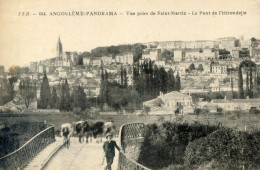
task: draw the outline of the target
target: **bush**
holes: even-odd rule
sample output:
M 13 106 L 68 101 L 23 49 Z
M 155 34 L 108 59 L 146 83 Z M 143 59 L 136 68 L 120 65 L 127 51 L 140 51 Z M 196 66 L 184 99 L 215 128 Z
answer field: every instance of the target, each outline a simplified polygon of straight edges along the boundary
M 260 150 L 259 141 L 260 137 L 259 133 L 249 134 L 245 132 L 241 132 L 235 131 L 231 129 L 222 128 L 205 137 L 198 139 L 193 142 L 189 143 L 185 152 L 185 166 L 201 166 L 205 164 L 211 164 L 218 169 L 239 169 L 243 164 L 246 167 L 260 168 L 259 164 L 260 160 Z
M 173 164 L 184 164 L 184 159 L 186 147 L 189 143 L 196 139 L 206 136 L 219 128 L 218 126 L 210 125 L 203 125 L 198 123 L 194 123 L 190 125 L 186 123 L 179 123 L 165 122 L 160 124 L 150 124 L 145 127 L 144 134 L 145 139 L 143 144 L 141 150 L 138 160 L 138 162 L 146 166 L 154 168 L 163 168 Z

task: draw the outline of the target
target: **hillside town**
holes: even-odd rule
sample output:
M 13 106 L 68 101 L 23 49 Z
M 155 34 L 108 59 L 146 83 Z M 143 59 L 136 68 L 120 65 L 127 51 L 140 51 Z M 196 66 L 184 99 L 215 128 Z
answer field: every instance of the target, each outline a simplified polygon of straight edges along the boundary
M 142 43 L 130 45 L 124 45 L 105 47 L 99 47 L 89 52 L 66 51 L 59 36 L 56 46 L 56 56 L 42 61 L 31 62 L 28 67 L 15 67 L 7 68 L 0 66 L 1 111 L 4 112 L 9 109 L 18 112 L 27 109 L 35 110 L 40 109 L 39 102 L 42 98 L 41 94 L 43 79 L 47 80 L 51 96 L 54 88 L 56 97 L 61 97 L 64 91 L 62 91 L 64 83 L 68 84 L 70 94 L 72 95 L 73 89 L 80 87 L 85 95 L 83 96 L 84 100 L 91 99 L 90 104 L 86 107 L 98 108 L 104 111 L 119 111 L 124 114 L 133 113 L 137 110 L 144 110 L 150 114 L 191 114 L 197 111 L 206 110 L 210 112 L 241 110 L 251 111 L 260 109 L 258 94 L 260 89 L 260 73 L 259 69 L 260 63 L 260 40 L 254 38 L 246 39 L 242 36 L 238 38 L 232 37 L 219 38 L 215 40 L 179 41 L 169 41 Z M 142 95 L 141 100 L 131 103 L 131 112 L 127 108 L 130 104 L 129 100 L 126 104 L 120 104 L 116 108 L 113 100 L 109 105 L 109 99 L 105 99 L 106 81 L 113 87 L 113 83 L 121 84 L 120 88 L 124 86 L 125 91 L 137 91 L 138 95 L 150 88 L 158 89 L 156 93 L 148 92 Z M 162 86 L 154 87 L 136 83 L 139 76 L 143 74 L 142 69 L 144 73 L 144 80 L 154 84 L 156 69 L 159 73 L 161 78 L 165 72 L 165 83 L 163 79 L 157 80 Z M 29 80 L 33 97 L 30 97 L 30 104 L 26 105 L 26 101 L 22 92 L 22 88 L 25 80 Z M 43 109 L 51 109 L 51 106 L 47 106 Z M 149 67 L 146 72 L 146 66 Z M 137 106 L 136 103 L 142 103 Z M 147 78 L 148 74 L 151 79 Z

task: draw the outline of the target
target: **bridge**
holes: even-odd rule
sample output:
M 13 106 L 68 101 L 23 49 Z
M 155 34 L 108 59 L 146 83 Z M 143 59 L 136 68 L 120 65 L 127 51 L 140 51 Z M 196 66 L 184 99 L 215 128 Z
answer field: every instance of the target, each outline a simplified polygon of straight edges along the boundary
M 13 152 L 1 158 L 0 159 L 0 169 L 3 170 L 9 169 L 40 170 L 46 169 L 47 170 L 60 169 L 64 170 L 77 169 L 104 169 L 106 162 L 103 156 L 103 151 L 102 147 L 103 143 L 97 143 L 94 141 L 87 143 L 79 143 L 77 138 L 71 138 L 71 143 L 69 148 L 65 148 L 63 144 L 63 140 L 57 136 L 55 139 L 54 129 L 54 125 L 48 125 L 48 127 L 44 130 L 39 133 L 32 138 L 21 147 Z M 136 162 L 138 156 L 140 145 L 143 139 L 142 132 L 144 124 L 140 123 L 135 123 L 133 124 L 127 124 L 120 127 L 119 138 L 114 139 L 124 151 L 125 153 L 120 152 L 116 152 L 116 154 L 112 168 L 113 169 L 123 170 L 127 169 L 132 170 L 132 169 L 139 170 L 148 170 L 150 169 Z

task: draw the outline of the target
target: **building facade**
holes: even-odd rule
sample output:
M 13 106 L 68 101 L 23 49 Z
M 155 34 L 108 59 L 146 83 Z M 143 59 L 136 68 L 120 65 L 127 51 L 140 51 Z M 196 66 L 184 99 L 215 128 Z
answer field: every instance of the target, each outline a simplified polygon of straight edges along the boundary
M 162 93 L 155 99 L 147 101 L 143 103 L 143 106 L 147 106 L 151 108 L 151 110 L 152 110 L 159 107 L 167 111 L 172 111 L 172 113 L 180 113 L 184 114 L 189 113 L 193 113 L 194 111 L 193 105 L 192 102 L 192 97 L 188 95 L 184 94 L 181 93 L 176 91 L 172 91 L 172 92 L 164 94 Z

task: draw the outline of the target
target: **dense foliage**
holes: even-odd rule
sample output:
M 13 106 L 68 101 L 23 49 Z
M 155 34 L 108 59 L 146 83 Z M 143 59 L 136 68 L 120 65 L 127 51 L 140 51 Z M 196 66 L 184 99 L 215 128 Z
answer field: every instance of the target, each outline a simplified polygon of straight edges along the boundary
M 229 55 L 230 53 L 231 52 L 225 49 L 219 49 L 219 55 Z
M 9 75 L 14 78 L 19 78 L 21 73 L 21 68 L 18 66 L 11 66 L 8 71 Z
M 73 108 L 79 108 L 83 111 L 85 110 L 86 106 L 86 95 L 83 88 L 80 86 L 79 86 L 75 88 L 73 92 Z
M 172 164 L 183 164 L 185 156 L 185 151 L 188 144 L 196 139 L 206 136 L 219 128 L 219 126 L 208 125 L 204 125 L 196 123 L 190 125 L 186 123 L 181 124 L 181 123 L 165 122 L 161 124 L 150 124 L 146 126 L 144 133 L 145 140 L 143 145 L 141 149 L 141 152 L 139 157 L 138 162 L 149 167 L 156 168 L 161 168 L 166 167 Z
M 239 132 L 234 130 L 222 128 L 203 138 L 201 138 L 189 144 L 186 149 L 185 154 L 185 164 L 188 166 L 200 166 L 204 164 L 208 164 L 213 162 L 216 169 L 238 169 L 243 166 L 247 169 L 256 169 L 260 168 L 259 164 L 260 160 L 260 139 L 259 132 L 250 134 L 245 132 Z
M 257 91 L 259 84 L 257 84 L 258 81 L 256 75 L 256 65 L 253 61 L 249 60 L 245 60 L 239 65 L 238 76 L 238 84 L 239 94 L 240 98 L 245 98 L 247 95 L 249 98 L 258 97 L 258 91 Z M 245 81 L 246 88 L 244 89 L 243 83 L 244 85 L 243 73 L 245 74 L 246 78 L 246 83 Z
M 123 110 L 123 109 L 131 113 L 136 108 L 140 107 L 141 100 L 139 94 L 132 87 L 128 86 L 127 85 L 124 80 L 126 79 L 125 73 L 121 75 L 121 80 L 122 84 L 119 83 L 115 81 L 112 82 L 108 81 L 108 77 L 107 73 L 104 75 L 102 70 L 101 88 L 100 95 L 100 103 L 101 109 L 105 109 L 105 106 L 108 106 L 113 109 L 117 111 Z
M 105 56 L 107 56 L 112 55 L 110 56 L 114 57 L 118 54 L 130 52 L 133 53 L 134 61 L 135 62 L 137 62 L 140 58 L 141 60 L 142 54 L 142 50 L 146 48 L 146 46 L 139 44 L 136 44 L 132 45 L 121 45 L 115 46 L 103 47 L 99 47 L 92 50 L 90 51 L 92 52 L 84 52 L 82 55 L 83 57 L 94 58 Z
M 66 78 L 65 83 L 62 84 L 61 91 L 60 107 L 60 110 L 64 111 L 68 111 L 72 110 L 72 105 L 70 93 L 69 89 L 69 85 L 67 80 Z
M 153 99 L 159 96 L 160 92 L 167 93 L 173 91 L 179 91 L 181 88 L 181 82 L 179 73 L 178 72 L 175 79 L 173 70 L 171 69 L 167 72 L 163 67 L 159 68 L 151 61 L 146 60 L 141 63 L 137 62 L 133 67 L 133 85 L 128 85 L 127 73 L 125 68 L 121 67 L 121 76 L 120 83 L 115 81 L 113 82 L 109 81 L 109 75 L 105 69 L 102 66 L 101 71 L 101 82 L 100 97 L 99 95 L 100 101 L 100 105 L 103 110 L 106 105 L 118 111 L 121 110 L 125 110 L 131 113 L 135 109 L 140 109 L 142 102 Z
M 174 53 L 172 52 L 174 51 L 167 50 L 163 50 L 162 54 L 161 54 L 163 59 L 166 59 L 166 61 L 173 60 Z
M 59 100 L 55 86 L 54 85 L 51 95 L 51 108 L 59 108 Z
M 24 101 L 26 106 L 26 108 L 28 108 L 32 100 L 36 95 L 36 84 L 34 83 L 29 79 L 27 79 L 20 81 L 19 88 L 19 90 L 20 94 Z
M 195 93 L 191 94 L 193 102 L 195 102 L 195 103 L 199 101 L 199 98 L 203 98 L 203 101 L 208 101 L 208 102 L 212 100 L 213 99 L 224 99 L 226 97 L 228 99 L 232 99 L 239 98 L 239 92 L 207 92 L 203 93 Z
M 38 107 L 42 109 L 46 109 L 50 108 L 55 109 L 59 109 L 62 111 L 71 111 L 75 109 L 79 111 L 79 112 L 83 111 L 88 107 L 89 107 L 87 98 L 83 88 L 81 86 L 75 87 L 73 88 L 72 92 L 70 92 L 70 88 L 67 79 L 62 83 L 60 89 L 59 94 L 57 91 L 55 85 L 52 89 L 52 92 L 50 89 L 47 76 L 45 74 L 42 82 L 40 94 L 40 98 Z
M 45 71 L 43 79 L 41 86 L 40 93 L 40 95 L 39 108 L 46 109 L 51 107 L 51 93 L 48 80 L 46 73 Z
M 167 93 L 173 91 L 179 91 L 181 88 L 181 82 L 179 73 L 178 72 L 175 78 L 174 73 L 172 69 L 170 69 L 167 73 L 164 67 L 162 67 L 158 68 L 151 60 L 144 60 L 144 62 L 140 63 L 136 63 L 133 67 L 133 84 L 134 88 L 139 94 L 142 99 L 142 101 L 144 101 L 156 98 L 160 93 L 160 92 Z
M 0 92 L 0 105 L 3 105 L 12 100 L 14 95 L 14 90 L 13 86 L 10 81 L 7 80 L 9 79 L 1 79 L 0 81 L 1 85 Z
M 144 135 L 145 139 L 141 149 L 141 152 L 139 156 L 138 162 L 148 167 L 155 169 L 200 169 L 205 168 L 204 166 L 210 167 L 210 169 L 238 169 L 243 166 L 246 168 L 256 169 L 260 168 L 258 163 L 260 162 L 260 133 L 258 132 L 254 133 L 240 132 L 227 128 L 222 127 L 218 125 L 205 125 L 198 123 L 189 124 L 185 123 L 179 123 L 165 122 L 160 124 L 150 124 L 145 127 Z

